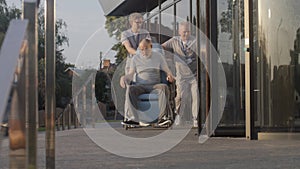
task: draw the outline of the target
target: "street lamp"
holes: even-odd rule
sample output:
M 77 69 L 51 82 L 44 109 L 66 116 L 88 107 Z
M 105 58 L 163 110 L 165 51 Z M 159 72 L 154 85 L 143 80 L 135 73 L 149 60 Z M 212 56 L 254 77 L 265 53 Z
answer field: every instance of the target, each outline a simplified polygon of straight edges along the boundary
M 100 65 L 99 70 L 101 70 L 102 66 L 102 56 L 103 54 L 100 50 L 99 60 L 100 58 Z

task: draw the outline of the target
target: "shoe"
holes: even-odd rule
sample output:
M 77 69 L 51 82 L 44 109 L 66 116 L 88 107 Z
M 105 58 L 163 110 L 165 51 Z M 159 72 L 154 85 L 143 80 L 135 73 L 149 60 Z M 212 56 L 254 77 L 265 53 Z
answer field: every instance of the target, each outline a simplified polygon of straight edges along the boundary
M 121 122 L 122 125 L 139 125 L 139 123 L 131 120 L 129 120 Z
M 0 134 L 4 134 L 2 135 L 7 137 L 9 133 L 8 132 L 9 128 L 8 123 L 3 123 L 1 124 L 0 125 Z
M 157 124 L 159 125 L 157 126 L 162 126 L 168 124 L 172 123 L 171 122 L 171 120 L 163 120 Z
M 193 127 L 197 128 L 198 127 L 198 123 L 197 119 L 194 119 L 193 122 Z
M 180 115 L 176 115 L 174 123 L 176 124 L 174 125 L 180 125 L 181 123 L 181 119 Z
M 143 127 L 146 127 L 151 125 L 149 123 L 139 122 L 139 125 Z

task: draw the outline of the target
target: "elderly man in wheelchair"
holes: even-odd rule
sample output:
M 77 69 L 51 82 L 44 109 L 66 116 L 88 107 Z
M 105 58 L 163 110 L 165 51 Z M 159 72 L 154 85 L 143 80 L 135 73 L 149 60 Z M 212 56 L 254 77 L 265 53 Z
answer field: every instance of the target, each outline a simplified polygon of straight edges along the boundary
M 165 72 L 167 81 L 172 82 L 175 80 L 165 60 L 161 54 L 152 50 L 152 45 L 151 41 L 147 39 L 144 39 L 140 42 L 139 47 L 140 52 L 132 58 L 130 65 L 129 73 L 126 75 L 121 77 L 120 82 L 121 87 L 123 88 L 127 87 L 126 92 L 126 96 L 128 107 L 128 112 L 125 112 L 125 117 L 130 117 L 130 119 L 125 119 L 122 125 L 129 126 L 133 125 L 146 126 L 156 123 L 159 126 L 170 125 L 171 121 L 172 111 L 170 106 L 169 101 L 170 92 L 167 84 L 161 83 L 162 71 Z M 143 106 L 148 105 L 141 103 L 145 97 L 146 94 L 146 100 L 150 103 L 150 107 L 149 105 L 143 108 L 147 110 L 141 110 L 141 105 Z M 151 104 L 152 99 L 157 99 L 157 105 Z M 155 112 L 151 107 L 158 107 Z M 126 115 L 126 113 L 131 113 L 131 115 Z M 135 77 L 135 82 L 132 81 Z

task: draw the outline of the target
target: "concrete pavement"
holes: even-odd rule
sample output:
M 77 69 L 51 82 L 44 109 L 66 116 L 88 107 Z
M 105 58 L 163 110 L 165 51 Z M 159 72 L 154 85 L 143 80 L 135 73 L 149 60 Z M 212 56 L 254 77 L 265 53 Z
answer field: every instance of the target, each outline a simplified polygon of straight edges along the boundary
M 202 145 L 197 142 L 198 138 L 195 134 L 197 129 L 192 129 L 185 139 L 171 150 L 158 156 L 142 159 L 134 159 L 121 157 L 110 153 L 97 146 L 86 134 L 82 128 L 56 132 L 56 168 L 59 169 L 109 169 L 195 169 L 300 169 L 300 141 L 294 141 L 288 140 L 282 141 L 249 141 L 243 138 L 219 138 L 215 137 L 211 138 Z M 38 168 L 45 168 L 45 133 L 39 133 L 38 138 Z M 148 133 L 151 135 L 162 131 L 155 129 L 135 129 L 126 131 L 119 126 L 115 125 L 116 129 L 123 133 L 138 137 Z M 0 154 L 0 169 L 8 168 L 8 140 L 6 137 L 3 141 Z

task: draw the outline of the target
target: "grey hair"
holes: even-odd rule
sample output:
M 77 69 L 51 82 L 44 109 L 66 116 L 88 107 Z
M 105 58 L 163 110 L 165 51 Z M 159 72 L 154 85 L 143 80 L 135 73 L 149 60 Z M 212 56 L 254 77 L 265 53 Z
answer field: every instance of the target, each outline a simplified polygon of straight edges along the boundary
M 185 26 L 188 27 L 190 27 L 190 22 L 184 21 L 182 22 L 180 22 L 179 25 L 179 29 Z
M 133 12 L 135 13 L 131 13 L 129 16 L 129 22 L 131 25 L 134 20 L 142 18 L 143 20 L 143 18 L 142 14 L 141 14 L 137 12 Z

